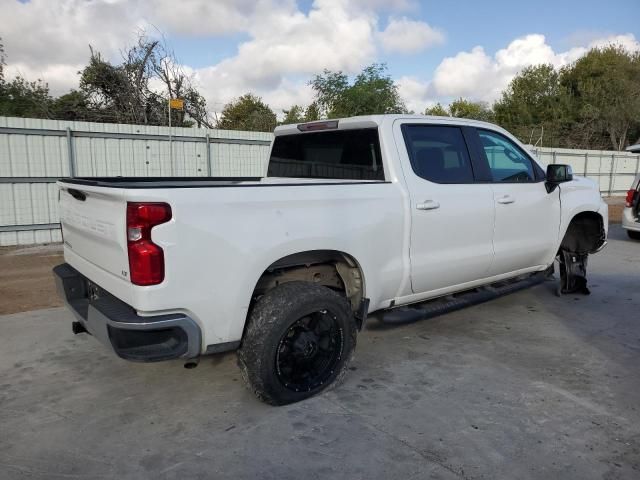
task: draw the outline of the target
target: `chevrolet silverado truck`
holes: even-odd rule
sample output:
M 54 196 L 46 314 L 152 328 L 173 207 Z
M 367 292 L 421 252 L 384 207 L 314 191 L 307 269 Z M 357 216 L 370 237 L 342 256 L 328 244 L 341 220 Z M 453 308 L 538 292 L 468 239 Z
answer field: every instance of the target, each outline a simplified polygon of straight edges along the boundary
M 74 315 L 73 332 L 88 332 L 124 359 L 142 361 L 181 359 L 194 363 L 202 355 L 237 350 L 238 363 L 251 390 L 266 403 L 284 404 L 306 399 L 343 377 L 355 348 L 357 333 L 370 313 L 397 315 L 410 310 L 409 306 L 444 298 L 446 304 L 460 292 L 484 292 L 513 280 L 548 272 L 559 258 L 563 292 L 586 289 L 586 257 L 605 246 L 608 223 L 607 209 L 593 180 L 573 176 L 569 165 L 542 165 L 515 137 L 495 125 L 471 120 L 410 115 L 380 115 L 280 126 L 275 131 L 265 178 L 70 178 L 58 180 L 65 263 L 53 269 L 60 294 Z

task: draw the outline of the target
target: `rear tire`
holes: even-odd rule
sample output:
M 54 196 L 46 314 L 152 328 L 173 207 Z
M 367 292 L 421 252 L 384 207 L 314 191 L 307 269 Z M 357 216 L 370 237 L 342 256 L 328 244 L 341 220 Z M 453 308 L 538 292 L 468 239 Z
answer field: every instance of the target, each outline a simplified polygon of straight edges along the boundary
M 636 240 L 640 240 L 640 232 L 637 231 L 627 230 L 627 235 L 628 233 L 629 238 Z
M 238 351 L 238 362 L 245 382 L 259 399 L 273 405 L 284 405 L 308 398 L 339 382 L 344 377 L 355 347 L 357 331 L 353 313 L 347 300 L 329 288 L 306 282 L 289 282 L 272 289 L 258 300 L 251 312 L 241 346 Z

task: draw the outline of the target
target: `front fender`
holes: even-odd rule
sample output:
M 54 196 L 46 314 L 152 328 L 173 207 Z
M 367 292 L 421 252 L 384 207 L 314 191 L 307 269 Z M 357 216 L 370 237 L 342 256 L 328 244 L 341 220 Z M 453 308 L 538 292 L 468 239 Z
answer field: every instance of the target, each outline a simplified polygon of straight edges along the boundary
M 562 241 L 573 218 L 577 215 L 584 212 L 590 212 L 597 213 L 602 217 L 605 233 L 606 234 L 608 230 L 608 207 L 601 197 L 597 184 L 593 180 L 583 177 L 575 176 L 571 182 L 560 184 L 561 214 L 561 222 L 559 230 L 558 247 Z

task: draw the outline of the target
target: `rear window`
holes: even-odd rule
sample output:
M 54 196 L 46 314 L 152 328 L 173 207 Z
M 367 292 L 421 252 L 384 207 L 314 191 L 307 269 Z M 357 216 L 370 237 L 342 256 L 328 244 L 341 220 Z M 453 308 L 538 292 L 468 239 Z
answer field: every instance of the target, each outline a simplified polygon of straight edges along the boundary
M 377 128 L 369 129 L 327 131 L 277 136 L 274 141 L 267 174 L 270 177 L 309 178 L 362 180 L 384 180 L 384 175 Z

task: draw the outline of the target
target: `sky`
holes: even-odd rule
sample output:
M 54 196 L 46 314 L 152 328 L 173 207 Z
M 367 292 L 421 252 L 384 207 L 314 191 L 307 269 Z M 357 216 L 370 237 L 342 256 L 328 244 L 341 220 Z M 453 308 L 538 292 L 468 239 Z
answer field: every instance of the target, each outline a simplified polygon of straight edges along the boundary
M 117 63 L 124 48 L 133 44 L 140 28 L 154 36 L 160 31 L 184 68 L 190 72 L 212 111 L 220 111 L 225 103 L 249 91 L 260 96 L 276 111 L 310 103 L 313 96 L 308 80 L 325 69 L 340 70 L 353 76 L 371 63 L 385 63 L 408 107 L 418 113 L 437 102 L 445 104 L 458 97 L 493 103 L 516 73 L 531 64 L 550 63 L 559 68 L 577 59 L 591 47 L 617 43 L 630 50 L 640 50 L 640 0 L 543 0 L 527 1 L 501 0 L 279 0 L 0 0 L 0 32 L 7 56 L 7 74 L 45 80 L 55 96 L 78 86 L 78 72 L 88 62 L 90 45 L 108 59 Z

